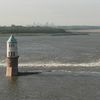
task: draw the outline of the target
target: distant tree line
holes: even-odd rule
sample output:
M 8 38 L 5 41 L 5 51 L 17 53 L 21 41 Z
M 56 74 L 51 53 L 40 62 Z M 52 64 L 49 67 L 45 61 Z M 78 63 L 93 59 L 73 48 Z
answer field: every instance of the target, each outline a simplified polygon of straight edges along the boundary
M 83 30 L 96 29 L 100 29 L 100 26 L 91 26 L 85 25 L 87 26 L 83 25 L 84 26 L 80 25 L 81 26 L 74 25 L 76 26 L 59 26 L 58 28 L 64 29 L 67 30 Z
M 63 29 L 54 27 L 48 27 L 44 26 L 46 27 L 42 26 L 19 26 L 14 25 L 10 26 L 0 26 L 0 33 L 65 33 L 67 32 Z

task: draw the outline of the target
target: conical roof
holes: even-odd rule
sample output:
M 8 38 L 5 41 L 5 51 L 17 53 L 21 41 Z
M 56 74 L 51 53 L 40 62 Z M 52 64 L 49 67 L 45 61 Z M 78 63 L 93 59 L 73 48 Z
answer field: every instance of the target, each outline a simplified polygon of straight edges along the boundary
M 17 42 L 13 35 L 11 35 L 7 42 L 12 43 L 17 43 Z

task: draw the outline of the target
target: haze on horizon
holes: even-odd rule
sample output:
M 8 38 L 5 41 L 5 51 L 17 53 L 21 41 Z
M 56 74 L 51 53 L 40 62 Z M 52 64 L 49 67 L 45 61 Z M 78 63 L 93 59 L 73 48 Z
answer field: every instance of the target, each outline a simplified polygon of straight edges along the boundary
M 34 23 L 38 24 L 36 23 L 44 24 L 48 22 L 49 23 L 54 23 L 56 25 L 100 25 L 100 0 L 0 0 L 0 25 L 9 25 L 13 24 L 20 25 L 32 25 Z

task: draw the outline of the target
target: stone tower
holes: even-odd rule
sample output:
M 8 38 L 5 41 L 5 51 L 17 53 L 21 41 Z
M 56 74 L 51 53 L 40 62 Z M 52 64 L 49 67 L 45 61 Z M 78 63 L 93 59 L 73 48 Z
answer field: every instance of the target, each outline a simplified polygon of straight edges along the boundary
M 13 35 L 11 35 L 7 42 L 7 56 L 6 61 L 7 65 L 6 70 L 6 76 L 10 76 L 9 77 L 18 75 L 18 60 L 19 56 L 18 55 L 17 42 Z

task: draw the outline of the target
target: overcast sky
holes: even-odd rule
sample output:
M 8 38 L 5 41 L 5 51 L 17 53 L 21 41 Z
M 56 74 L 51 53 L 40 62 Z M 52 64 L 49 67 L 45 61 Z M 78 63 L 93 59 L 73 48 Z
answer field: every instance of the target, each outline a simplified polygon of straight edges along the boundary
M 100 0 L 0 0 L 0 25 L 9 25 L 13 24 L 20 25 L 32 25 L 34 22 L 37 23 L 43 24 L 47 22 L 56 24 L 57 25 L 100 25 Z

